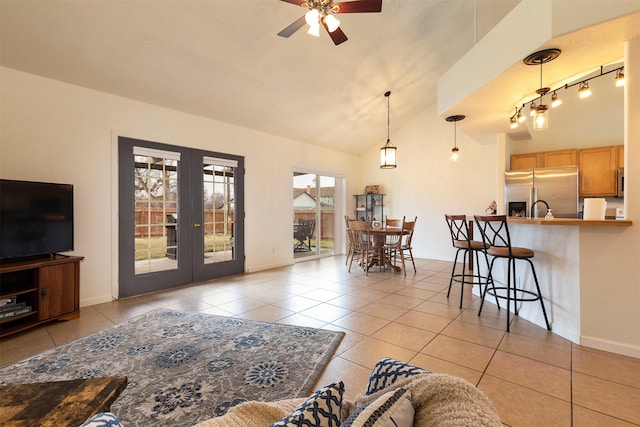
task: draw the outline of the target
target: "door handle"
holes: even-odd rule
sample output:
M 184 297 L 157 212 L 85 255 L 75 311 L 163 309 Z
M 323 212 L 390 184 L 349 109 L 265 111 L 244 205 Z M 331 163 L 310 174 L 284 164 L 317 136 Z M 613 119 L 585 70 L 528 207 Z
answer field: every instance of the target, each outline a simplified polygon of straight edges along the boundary
M 201 224 L 199 223 L 194 223 L 194 227 L 201 227 Z

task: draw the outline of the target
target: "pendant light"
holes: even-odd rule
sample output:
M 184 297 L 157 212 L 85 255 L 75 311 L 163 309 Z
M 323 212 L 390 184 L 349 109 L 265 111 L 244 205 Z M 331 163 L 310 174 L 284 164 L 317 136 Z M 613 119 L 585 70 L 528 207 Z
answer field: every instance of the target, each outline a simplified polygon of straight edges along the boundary
M 560 49 L 551 48 L 539 51 L 528 56 L 523 60 L 524 64 L 533 66 L 540 65 L 540 85 L 536 92 L 539 96 L 539 102 L 536 107 L 533 102 L 531 106 L 533 117 L 533 130 L 543 130 L 548 128 L 549 121 L 548 106 L 542 103 L 544 96 L 552 90 L 548 87 L 543 87 L 543 74 L 542 65 L 555 59 L 559 56 L 561 52 Z M 552 104 L 554 100 L 553 97 L 555 95 L 555 101 L 557 101 L 557 95 L 555 90 L 552 98 Z
M 390 134 L 390 110 L 389 99 L 391 92 L 387 91 L 384 95 L 387 99 L 388 107 L 388 135 L 386 143 L 380 150 L 380 169 L 391 169 L 397 167 L 396 160 L 396 147 L 391 144 L 389 136 Z
M 450 157 L 452 161 L 457 161 L 459 158 L 459 150 L 457 146 L 457 122 L 462 120 L 467 116 L 463 115 L 454 115 L 446 118 L 447 123 L 448 122 L 453 122 L 454 124 L 454 146 L 451 150 L 451 157 Z

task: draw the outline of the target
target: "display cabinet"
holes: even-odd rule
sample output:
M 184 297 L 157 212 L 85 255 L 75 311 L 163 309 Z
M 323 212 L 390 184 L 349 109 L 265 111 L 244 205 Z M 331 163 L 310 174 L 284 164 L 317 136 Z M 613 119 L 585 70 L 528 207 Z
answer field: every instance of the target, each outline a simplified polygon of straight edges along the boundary
M 380 221 L 384 227 L 384 194 L 379 194 L 369 193 L 367 194 L 354 195 L 356 204 L 355 217 L 361 220 L 370 222 L 375 221 Z

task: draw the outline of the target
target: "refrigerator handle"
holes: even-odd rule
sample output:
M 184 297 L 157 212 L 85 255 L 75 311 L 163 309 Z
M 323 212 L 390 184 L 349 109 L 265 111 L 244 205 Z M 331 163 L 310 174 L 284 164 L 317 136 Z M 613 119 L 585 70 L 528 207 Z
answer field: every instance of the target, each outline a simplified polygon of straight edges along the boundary
M 530 189 L 529 199 L 528 210 L 526 213 L 526 217 L 533 217 L 532 212 L 532 207 L 534 202 L 535 202 L 537 195 L 537 190 L 535 186 L 532 186 Z

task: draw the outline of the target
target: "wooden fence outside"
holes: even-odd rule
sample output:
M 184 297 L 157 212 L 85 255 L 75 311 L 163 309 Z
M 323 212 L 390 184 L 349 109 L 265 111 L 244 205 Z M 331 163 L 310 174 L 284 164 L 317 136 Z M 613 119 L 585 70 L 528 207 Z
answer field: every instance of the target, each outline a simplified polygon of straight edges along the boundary
M 147 210 L 135 210 L 135 238 L 158 237 L 166 236 L 166 229 L 175 227 L 175 220 L 168 217 L 175 214 L 175 212 L 165 211 L 161 209 L 152 209 L 151 211 Z M 210 234 L 214 232 L 217 234 L 223 234 L 225 229 L 224 216 L 224 212 L 219 210 L 212 212 L 205 212 L 204 221 L 205 234 Z M 232 234 L 232 220 L 227 221 L 227 234 Z M 230 212 L 228 217 L 233 218 L 233 212 Z

